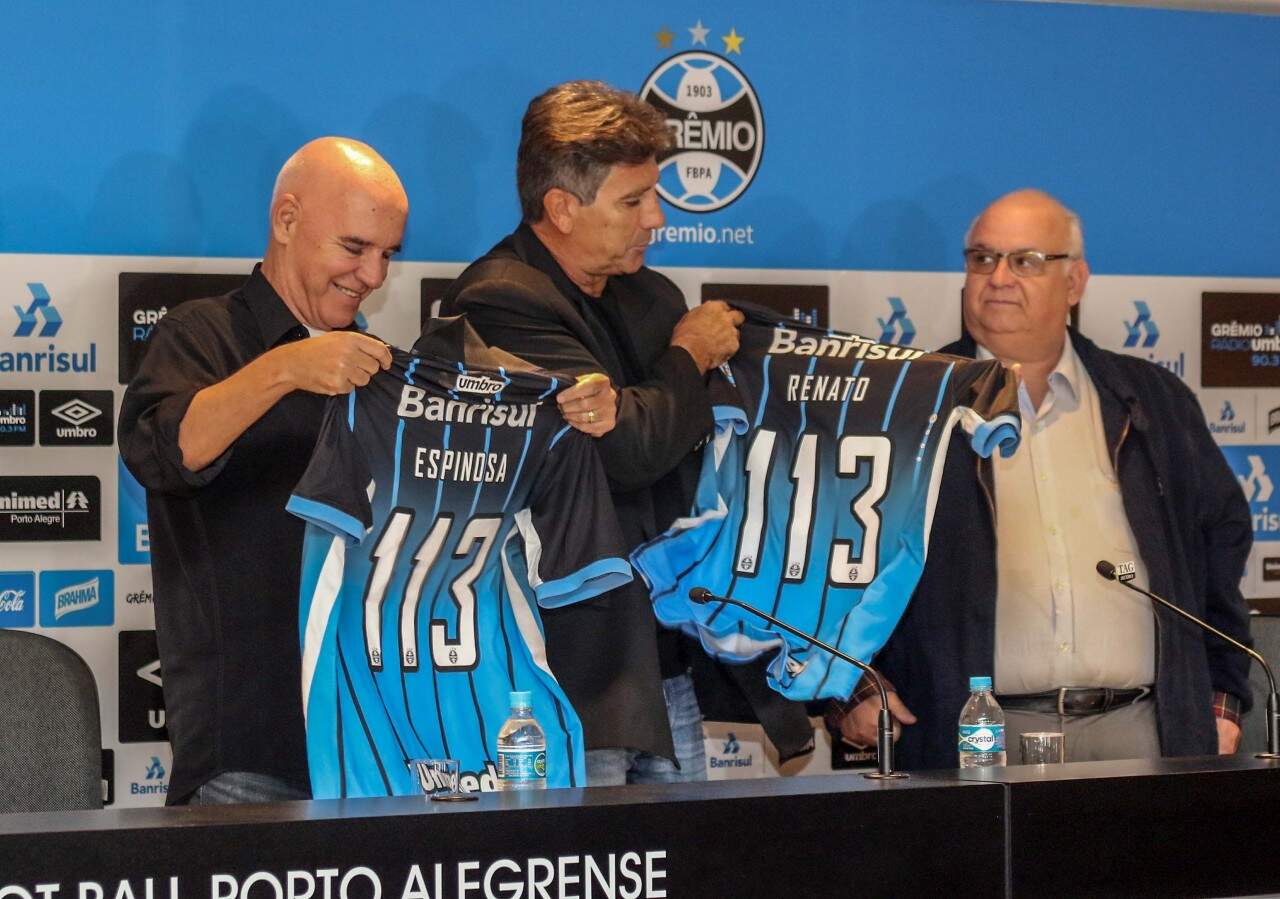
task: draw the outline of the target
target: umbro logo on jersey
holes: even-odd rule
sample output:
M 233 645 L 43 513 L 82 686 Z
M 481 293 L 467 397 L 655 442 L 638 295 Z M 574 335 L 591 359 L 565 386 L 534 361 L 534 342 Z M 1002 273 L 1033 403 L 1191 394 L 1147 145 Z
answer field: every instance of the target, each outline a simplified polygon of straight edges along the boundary
M 454 388 L 458 391 L 486 395 L 493 395 L 502 390 L 505 385 L 504 381 L 482 374 L 478 375 L 461 373 L 457 377 Z

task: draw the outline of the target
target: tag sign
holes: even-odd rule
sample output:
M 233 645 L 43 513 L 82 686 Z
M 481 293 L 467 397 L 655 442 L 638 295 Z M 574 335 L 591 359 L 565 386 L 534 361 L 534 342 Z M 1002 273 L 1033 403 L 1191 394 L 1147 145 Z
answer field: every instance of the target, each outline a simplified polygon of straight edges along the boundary
M 1136 577 L 1136 562 L 1132 560 L 1118 563 L 1115 567 L 1116 576 L 1118 581 L 1125 582 L 1132 580 Z

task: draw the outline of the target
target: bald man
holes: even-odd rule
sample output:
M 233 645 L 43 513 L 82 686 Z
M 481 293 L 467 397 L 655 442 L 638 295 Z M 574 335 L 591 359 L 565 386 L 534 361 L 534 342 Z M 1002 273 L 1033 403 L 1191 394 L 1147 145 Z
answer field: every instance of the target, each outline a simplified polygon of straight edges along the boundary
M 392 362 L 387 346 L 352 329 L 358 307 L 386 278 L 390 258 L 399 250 L 408 211 L 407 197 L 393 169 L 371 148 L 355 140 L 330 137 L 306 143 L 282 167 L 270 205 L 268 242 L 264 258 L 242 287 L 224 296 L 183 303 L 157 323 L 140 369 L 122 400 L 119 444 L 126 465 L 147 490 L 156 625 L 173 762 L 167 803 L 213 804 L 310 797 L 300 693 L 297 613 L 303 522 L 284 510 L 290 491 L 301 477 L 315 444 L 325 396 L 348 393 Z
M 1249 699 L 1247 659 L 1178 617 L 1095 573 L 1097 560 L 1136 561 L 1139 583 L 1240 640 L 1249 640 L 1247 610 L 1237 585 L 1253 540 L 1250 513 L 1239 486 L 1211 437 L 1195 396 L 1176 376 L 1146 360 L 1103 350 L 1068 326 L 1070 310 L 1081 301 L 1089 275 L 1080 218 L 1044 191 L 1021 190 L 998 199 L 975 220 L 966 241 L 963 319 L 968 335 L 942 351 L 1020 364 L 1023 440 L 1014 457 L 986 462 L 973 479 L 970 458 L 951 452 L 947 469 L 971 468 L 947 477 L 935 512 L 928 567 L 896 632 L 877 660 L 900 694 L 891 701 L 904 726 L 898 759 L 906 767 L 954 767 L 957 763 L 956 721 L 971 675 L 991 675 L 1006 718 L 1008 763 L 1019 763 L 1019 735 L 1029 731 L 1065 731 L 1068 761 L 1231 753 L 1239 740 L 1238 720 Z M 875 703 L 856 705 L 841 727 L 851 742 L 873 744 Z

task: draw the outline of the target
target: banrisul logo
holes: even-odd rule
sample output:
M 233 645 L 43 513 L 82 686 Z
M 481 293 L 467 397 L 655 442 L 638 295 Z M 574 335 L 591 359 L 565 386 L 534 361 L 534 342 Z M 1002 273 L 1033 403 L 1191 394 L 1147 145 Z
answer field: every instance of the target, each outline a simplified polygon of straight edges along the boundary
M 1185 380 L 1186 374 L 1185 352 L 1179 350 L 1176 357 L 1159 357 L 1153 352 L 1141 352 L 1153 350 L 1160 341 L 1161 333 L 1146 300 L 1133 300 L 1134 314 L 1133 319 L 1122 319 L 1125 331 L 1125 335 L 1122 346 L 1126 349 L 1135 351 L 1144 358 L 1170 371 L 1181 379 Z
M 1250 421 L 1253 411 L 1253 398 L 1241 394 L 1233 398 L 1225 398 L 1217 408 L 1217 416 L 1208 418 L 1208 427 L 1212 434 L 1223 436 L 1244 437 L 1250 433 Z
M 1280 495 L 1275 495 L 1276 484 L 1273 479 L 1280 475 L 1280 447 L 1265 445 L 1224 445 L 1220 448 L 1235 474 L 1245 498 L 1250 504 L 1255 541 L 1280 541 L 1280 512 L 1272 508 L 1273 500 L 1280 499 Z
M 34 373 L 51 374 L 74 373 L 92 373 L 97 370 L 96 343 L 89 343 L 88 348 L 68 350 L 51 341 L 62 331 L 64 321 L 45 285 L 39 282 L 27 282 L 26 289 L 29 296 L 25 303 L 11 305 L 16 317 L 16 325 L 11 335 L 16 339 L 25 339 L 23 345 L 17 349 L 0 351 L 0 373 Z M 33 339 L 39 341 L 50 341 L 42 345 L 29 346 L 26 342 Z
M 114 573 L 110 570 L 71 570 L 67 571 L 44 571 L 40 573 L 40 626 L 48 627 L 108 626 L 114 624 Z
M 14 337 L 27 337 L 33 334 L 39 323 L 40 327 L 37 337 L 55 337 L 62 325 L 62 318 L 52 304 L 51 299 L 44 285 L 40 283 L 28 282 L 27 287 L 31 295 L 31 301 L 25 310 L 20 306 L 15 305 L 14 308 L 18 316 L 19 324 L 13 333 Z
M 712 212 L 731 204 L 749 187 L 758 170 L 764 149 L 764 121 L 757 95 L 744 74 L 729 60 L 711 52 L 692 50 L 667 58 L 647 77 L 639 96 L 665 114 L 675 145 L 657 159 L 661 171 L 657 188 L 662 197 L 677 208 L 694 213 Z M 723 37 L 726 53 L 741 53 L 742 38 L 733 30 Z M 706 44 L 708 29 L 699 24 L 690 30 L 694 44 Z
M 908 315 L 906 306 L 900 297 L 889 297 L 888 302 L 891 314 L 888 319 L 876 318 L 882 330 L 878 342 L 886 344 L 910 345 L 916 333 L 915 327 Z

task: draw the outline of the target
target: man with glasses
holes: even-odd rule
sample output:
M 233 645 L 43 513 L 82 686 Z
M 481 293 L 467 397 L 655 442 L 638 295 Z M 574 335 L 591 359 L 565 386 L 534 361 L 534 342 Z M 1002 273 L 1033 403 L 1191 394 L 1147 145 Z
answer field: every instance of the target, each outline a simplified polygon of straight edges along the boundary
M 1240 640 L 1248 641 L 1248 613 L 1237 585 L 1253 540 L 1250 513 L 1239 486 L 1210 435 L 1195 396 L 1173 374 L 1147 361 L 1100 349 L 1068 325 L 1069 312 L 1081 300 L 1089 275 L 1079 217 L 1041 191 L 1023 190 L 1000 198 L 975 219 L 966 242 L 963 317 L 967 335 L 942 351 L 1019 365 L 1023 441 L 1013 458 L 981 462 L 975 479 L 972 458 L 953 445 L 935 514 L 927 568 L 900 625 L 876 662 L 896 685 L 903 732 L 897 761 L 904 767 L 928 768 L 956 766 L 956 718 L 966 698 L 968 676 L 991 674 L 1005 715 L 1009 763 L 1018 763 L 1019 733 L 1062 730 L 1071 761 L 1229 753 L 1239 744 L 1239 717 L 1248 706 L 1247 658 L 1096 572 L 1097 560 L 1136 561 L 1138 582 Z M 855 704 L 838 724 L 846 739 L 872 746 L 878 700 Z

